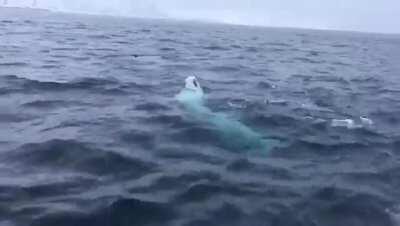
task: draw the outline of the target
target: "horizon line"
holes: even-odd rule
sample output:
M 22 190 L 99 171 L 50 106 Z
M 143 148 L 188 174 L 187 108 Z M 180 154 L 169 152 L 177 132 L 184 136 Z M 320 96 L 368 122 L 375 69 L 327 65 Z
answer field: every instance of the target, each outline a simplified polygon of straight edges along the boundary
M 100 13 L 84 11 L 74 11 L 44 8 L 40 7 L 26 6 L 20 6 L 0 5 L 0 9 L 3 8 L 15 9 L 36 10 L 44 10 L 53 13 L 58 13 L 73 14 L 95 16 L 103 16 L 120 18 L 137 19 L 168 20 L 186 22 L 193 22 L 207 24 L 225 25 L 236 26 L 253 27 L 257 28 L 288 29 L 307 30 L 327 32 L 334 32 L 357 33 L 365 34 L 388 35 L 393 35 L 395 36 L 400 35 L 400 32 L 393 32 L 373 31 L 361 30 L 347 29 L 325 28 L 314 27 L 298 26 L 285 26 L 263 25 L 257 24 L 239 23 L 227 22 L 215 20 L 199 19 L 189 19 L 181 18 L 166 16 L 151 16 L 129 15 L 118 14 L 106 13 Z

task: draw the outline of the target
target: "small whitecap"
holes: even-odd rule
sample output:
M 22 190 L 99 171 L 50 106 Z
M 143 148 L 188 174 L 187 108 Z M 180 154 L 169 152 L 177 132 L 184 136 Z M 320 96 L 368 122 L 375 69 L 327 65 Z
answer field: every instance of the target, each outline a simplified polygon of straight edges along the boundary
M 359 127 L 355 124 L 354 120 L 350 119 L 333 119 L 331 123 L 331 126 L 334 127 L 345 127 L 349 129 L 355 128 Z
M 366 117 L 362 116 L 360 116 L 360 118 L 362 125 L 367 126 L 372 126 L 374 124 L 372 120 Z
M 318 118 L 319 119 L 317 119 L 312 123 L 317 124 L 321 124 L 326 123 L 327 120 Z
M 304 119 L 307 120 L 312 120 L 315 119 L 311 116 L 305 116 Z
M 229 102 L 228 100 L 228 105 L 232 108 L 243 109 L 247 107 L 246 101 L 244 100 L 230 100 Z

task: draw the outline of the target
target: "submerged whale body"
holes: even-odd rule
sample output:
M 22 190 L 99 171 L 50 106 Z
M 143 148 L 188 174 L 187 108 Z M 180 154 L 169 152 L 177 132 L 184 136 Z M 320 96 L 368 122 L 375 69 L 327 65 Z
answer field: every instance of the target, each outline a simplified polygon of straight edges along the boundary
M 206 123 L 212 126 L 217 132 L 223 146 L 233 150 L 267 150 L 267 144 L 260 134 L 257 133 L 250 128 L 236 120 L 229 119 L 225 114 L 219 113 L 215 113 L 205 106 L 204 101 L 204 92 L 196 78 L 193 76 L 188 76 L 185 81 L 185 86 L 176 97 L 176 98 L 185 108 L 196 121 Z

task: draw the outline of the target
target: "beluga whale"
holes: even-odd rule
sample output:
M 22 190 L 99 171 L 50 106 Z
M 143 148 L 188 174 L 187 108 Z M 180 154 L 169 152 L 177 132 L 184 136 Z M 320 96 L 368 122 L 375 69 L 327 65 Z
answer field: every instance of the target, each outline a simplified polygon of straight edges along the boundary
M 195 76 L 190 76 L 185 79 L 185 87 L 174 97 L 183 105 L 184 109 L 188 112 L 190 117 L 199 123 L 203 123 L 212 128 L 216 133 L 215 135 L 219 138 L 222 147 L 229 150 L 238 151 L 255 151 L 262 153 L 268 150 L 268 145 L 267 140 L 263 139 L 262 135 L 253 130 L 239 121 L 234 119 L 232 119 L 223 113 L 214 112 L 205 105 L 205 94 L 199 82 Z

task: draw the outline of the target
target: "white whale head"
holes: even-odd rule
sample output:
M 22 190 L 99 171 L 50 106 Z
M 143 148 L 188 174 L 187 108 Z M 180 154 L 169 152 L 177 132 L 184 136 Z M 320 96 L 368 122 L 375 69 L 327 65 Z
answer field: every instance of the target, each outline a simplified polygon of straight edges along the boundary
M 201 87 L 199 82 L 198 81 L 195 76 L 188 76 L 185 80 L 185 88 L 189 90 L 191 90 L 202 96 L 203 96 L 203 91 Z
M 195 76 L 188 76 L 185 80 L 185 86 L 181 91 L 176 97 L 179 101 L 184 103 L 187 105 L 196 105 L 200 104 L 199 107 L 202 103 L 204 94 L 199 82 L 198 81 Z

